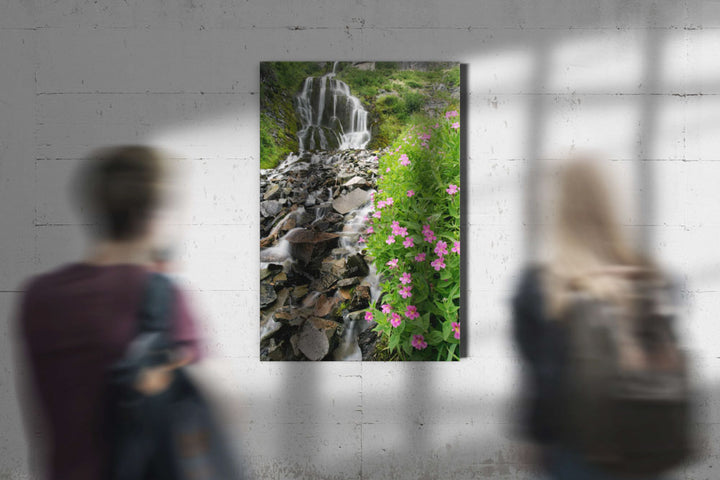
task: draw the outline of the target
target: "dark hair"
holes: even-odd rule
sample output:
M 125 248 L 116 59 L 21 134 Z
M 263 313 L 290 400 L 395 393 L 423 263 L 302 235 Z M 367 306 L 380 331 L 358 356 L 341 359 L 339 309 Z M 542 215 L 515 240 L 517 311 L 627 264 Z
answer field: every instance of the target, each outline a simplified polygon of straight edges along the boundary
M 160 182 L 164 179 L 163 154 L 154 148 L 143 146 L 119 146 L 99 150 L 90 155 L 80 175 L 80 192 L 84 204 L 86 204 L 94 222 L 99 226 L 104 237 L 114 240 L 131 240 L 143 234 L 153 213 L 159 205 L 161 199 Z

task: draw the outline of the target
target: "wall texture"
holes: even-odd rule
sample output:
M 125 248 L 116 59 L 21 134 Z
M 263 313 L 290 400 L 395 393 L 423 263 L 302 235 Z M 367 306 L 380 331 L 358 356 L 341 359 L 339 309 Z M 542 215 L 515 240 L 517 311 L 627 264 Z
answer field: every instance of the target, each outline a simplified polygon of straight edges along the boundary
M 68 182 L 81 157 L 97 145 L 144 142 L 167 146 L 184 155 L 186 200 L 179 254 L 183 277 L 203 321 L 210 358 L 200 369 L 218 398 L 250 470 L 263 479 L 527 478 L 531 477 L 513 430 L 520 366 L 510 338 L 507 302 L 526 255 L 534 255 L 544 214 L 536 208 L 535 193 L 543 188 L 535 174 L 546 159 L 578 150 L 595 150 L 612 159 L 611 168 L 627 191 L 622 220 L 680 276 L 689 309 L 681 333 L 694 352 L 693 363 L 701 398 L 698 422 L 705 437 L 700 458 L 678 474 L 684 480 L 716 477 L 720 436 L 720 355 L 717 316 L 720 306 L 720 213 L 720 134 L 720 1 L 635 1 L 425 0 L 394 2 L 378 0 L 125 0 L 2 0 L 0 10 L 0 478 L 29 478 L 28 457 L 15 391 L 9 322 L 24 277 L 82 256 L 85 247 L 81 221 L 68 202 Z M 464 334 L 468 357 L 458 364 L 311 363 L 286 364 L 258 362 L 258 244 L 259 62 L 263 60 L 454 60 L 468 64 L 467 162 L 463 191 L 467 200 L 464 254 L 467 268 Z

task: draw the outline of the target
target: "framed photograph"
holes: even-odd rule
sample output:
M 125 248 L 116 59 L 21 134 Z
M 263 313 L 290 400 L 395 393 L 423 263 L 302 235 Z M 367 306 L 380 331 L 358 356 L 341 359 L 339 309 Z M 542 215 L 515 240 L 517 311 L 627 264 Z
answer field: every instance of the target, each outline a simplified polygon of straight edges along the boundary
M 461 284 L 460 206 L 461 70 L 457 62 L 358 62 L 322 61 L 318 62 L 263 62 L 260 66 L 260 359 L 276 361 L 328 360 L 349 361 L 459 360 Z

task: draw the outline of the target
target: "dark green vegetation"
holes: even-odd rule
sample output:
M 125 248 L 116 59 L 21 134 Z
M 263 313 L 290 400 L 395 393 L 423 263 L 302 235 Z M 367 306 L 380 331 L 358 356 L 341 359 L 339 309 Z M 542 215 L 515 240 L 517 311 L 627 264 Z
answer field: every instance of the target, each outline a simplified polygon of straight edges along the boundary
M 359 98 L 370 115 L 372 138 L 369 149 L 381 149 L 393 143 L 408 125 L 420 123 L 423 118 L 436 117 L 439 113 L 459 108 L 460 69 L 455 63 L 391 62 L 380 62 L 355 65 L 350 62 L 339 62 L 336 66 L 337 78 L 348 84 L 352 94 Z M 261 168 L 273 168 L 290 153 L 299 151 L 296 134 L 299 124 L 294 108 L 293 98 L 301 90 L 305 77 L 322 75 L 332 71 L 334 62 L 263 62 L 260 69 L 261 83 Z

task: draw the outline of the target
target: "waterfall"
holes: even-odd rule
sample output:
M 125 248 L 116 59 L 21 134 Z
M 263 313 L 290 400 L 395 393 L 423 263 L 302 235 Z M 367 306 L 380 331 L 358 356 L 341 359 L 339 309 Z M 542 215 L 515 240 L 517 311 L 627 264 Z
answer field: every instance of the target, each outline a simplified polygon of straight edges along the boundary
M 320 77 L 310 77 L 306 78 L 301 91 L 295 98 L 295 107 L 301 123 L 301 128 L 297 133 L 299 144 L 300 152 L 307 150 L 335 150 L 364 149 L 372 138 L 367 122 L 368 113 L 363 107 L 359 99 L 351 94 L 348 84 L 334 78 L 335 64 L 332 72 Z

